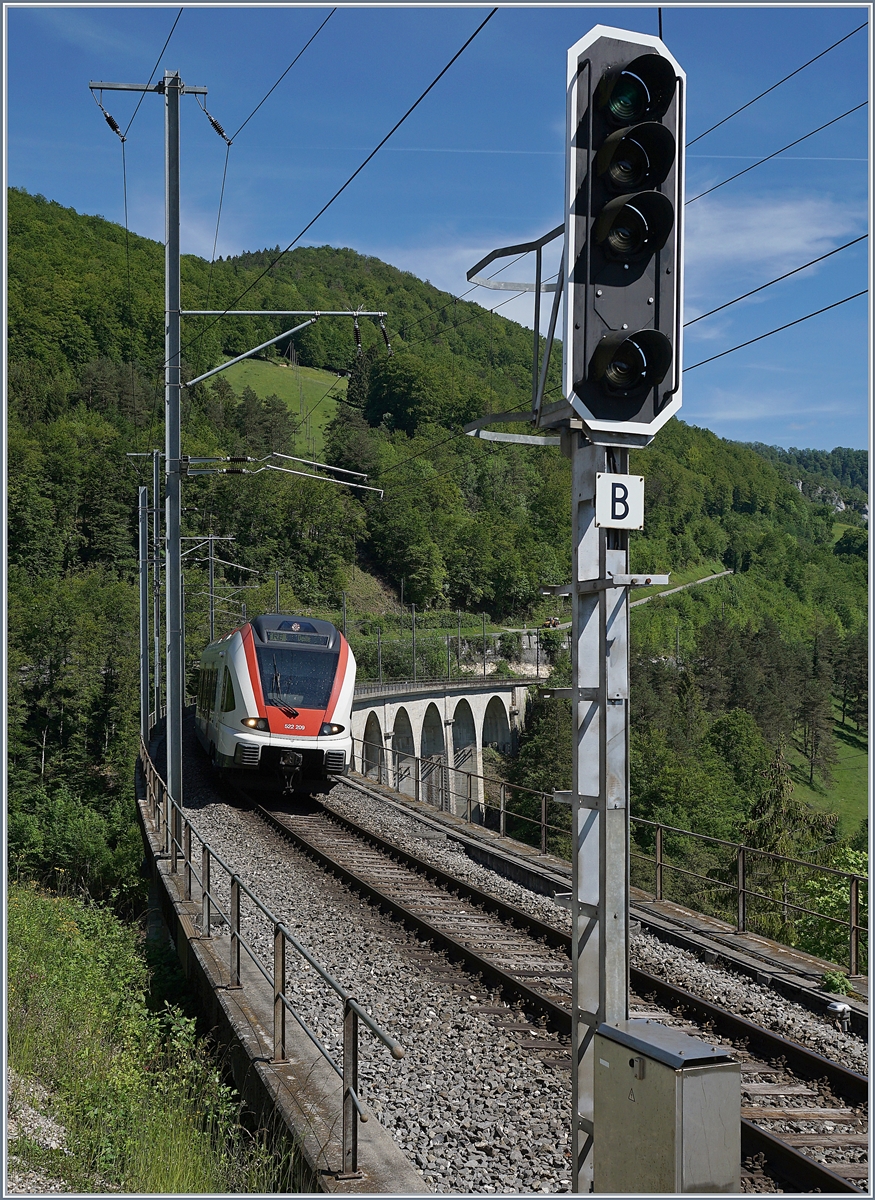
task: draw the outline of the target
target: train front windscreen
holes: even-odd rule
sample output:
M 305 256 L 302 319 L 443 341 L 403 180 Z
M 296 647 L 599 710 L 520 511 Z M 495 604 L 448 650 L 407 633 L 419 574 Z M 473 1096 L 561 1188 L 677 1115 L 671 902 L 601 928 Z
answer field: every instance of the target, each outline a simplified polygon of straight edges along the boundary
M 270 705 L 317 710 L 326 710 L 335 678 L 339 655 L 338 651 L 282 646 L 266 646 L 257 649 L 260 678 L 265 702 Z

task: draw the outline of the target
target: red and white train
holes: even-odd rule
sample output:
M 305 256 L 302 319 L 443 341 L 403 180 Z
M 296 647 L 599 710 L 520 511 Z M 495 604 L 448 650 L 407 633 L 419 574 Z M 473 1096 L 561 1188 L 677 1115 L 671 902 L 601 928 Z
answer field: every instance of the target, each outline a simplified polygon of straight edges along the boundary
M 312 618 L 273 614 L 257 617 L 207 646 L 201 657 L 196 709 L 196 727 L 199 740 L 217 768 L 259 774 L 266 778 L 280 778 L 286 791 L 304 787 L 347 772 L 352 758 L 351 710 L 356 674 L 355 660 L 346 638 L 332 623 Z

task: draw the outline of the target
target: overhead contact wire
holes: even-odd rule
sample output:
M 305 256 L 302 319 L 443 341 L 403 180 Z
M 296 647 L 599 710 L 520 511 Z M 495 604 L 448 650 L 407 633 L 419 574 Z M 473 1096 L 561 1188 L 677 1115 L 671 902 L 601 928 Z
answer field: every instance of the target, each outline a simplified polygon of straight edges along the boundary
M 345 182 L 302 229 L 280 254 L 255 278 L 207 328 L 216 323 L 255 287 L 281 260 L 339 197 L 415 110 L 499 10 L 495 6 L 481 23 L 417 99 Z
M 685 202 L 688 205 L 769 161 L 792 147 L 797 145 L 855 112 L 867 106 L 868 101 L 864 101 L 843 113 L 778 150 L 766 156 L 750 166 L 740 171 L 700 193 Z
M 766 338 L 844 304 L 852 300 L 868 294 L 868 290 L 863 290 L 818 310 L 765 333 L 703 360 L 684 369 L 684 373 L 706 364 Z
M 867 239 L 868 235 L 864 234 L 806 263 L 771 280 L 766 283 L 684 323 L 685 328 L 763 290 L 832 256 L 847 248 Z

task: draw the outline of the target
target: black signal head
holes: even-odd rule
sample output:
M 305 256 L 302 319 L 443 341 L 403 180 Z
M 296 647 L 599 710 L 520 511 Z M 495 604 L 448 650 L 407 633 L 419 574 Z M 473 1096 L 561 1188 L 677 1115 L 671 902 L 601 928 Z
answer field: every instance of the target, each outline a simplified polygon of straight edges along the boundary
M 676 149 L 674 136 L 666 126 L 652 120 L 631 127 L 620 129 L 611 134 L 599 149 L 596 158 L 595 170 L 609 188 L 616 193 L 625 193 L 646 188 L 655 188 L 664 182 L 675 160 Z
M 625 331 L 613 331 L 604 336 L 595 349 L 590 366 L 590 377 L 607 397 L 620 398 L 635 398 L 661 382 L 671 366 L 672 350 L 668 338 L 657 330 L 645 329 L 632 333 Z
M 596 103 L 614 126 L 627 126 L 647 120 L 658 120 L 666 113 L 675 91 L 676 77 L 672 65 L 661 55 L 650 53 L 639 56 L 623 67 L 607 71 L 598 84 Z
M 648 259 L 664 246 L 674 223 L 674 208 L 669 198 L 661 193 L 648 191 L 615 197 L 601 211 L 594 222 L 593 231 L 596 242 L 601 245 L 607 257 L 615 261 L 630 262 Z

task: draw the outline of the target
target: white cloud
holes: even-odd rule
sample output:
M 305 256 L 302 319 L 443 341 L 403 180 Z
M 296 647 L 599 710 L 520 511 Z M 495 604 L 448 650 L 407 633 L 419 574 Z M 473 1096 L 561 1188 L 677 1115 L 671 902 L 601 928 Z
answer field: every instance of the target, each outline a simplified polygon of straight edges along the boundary
M 142 46 L 136 38 L 112 32 L 104 21 L 85 14 L 81 8 L 48 7 L 34 6 L 29 12 L 51 28 L 56 36 L 85 51 L 96 52 L 104 51 L 134 55 L 142 52 Z
M 687 209 L 685 240 L 686 251 L 685 272 L 687 291 L 690 297 L 713 294 L 711 282 L 716 272 L 730 272 L 735 276 L 753 273 L 759 276 L 777 275 L 827 252 L 851 235 L 865 231 L 865 212 L 856 206 L 843 205 L 831 199 L 770 197 L 733 203 L 705 199 Z
M 705 396 L 699 397 L 684 406 L 682 416 L 692 423 L 767 423 L 784 418 L 799 419 L 844 415 L 858 418 L 860 405 L 855 400 L 830 398 L 818 403 L 800 402 L 799 396 L 792 392 L 766 392 L 750 390 L 737 391 L 715 388 Z

